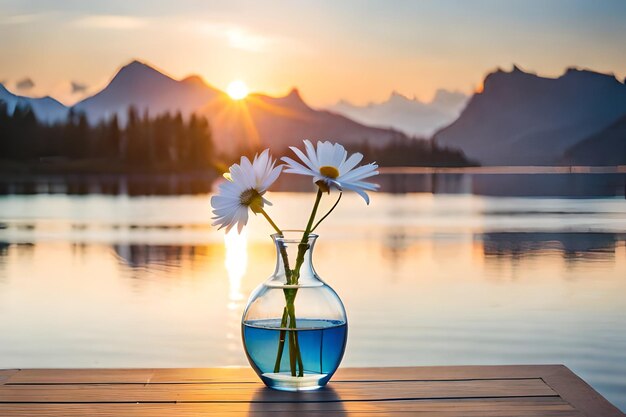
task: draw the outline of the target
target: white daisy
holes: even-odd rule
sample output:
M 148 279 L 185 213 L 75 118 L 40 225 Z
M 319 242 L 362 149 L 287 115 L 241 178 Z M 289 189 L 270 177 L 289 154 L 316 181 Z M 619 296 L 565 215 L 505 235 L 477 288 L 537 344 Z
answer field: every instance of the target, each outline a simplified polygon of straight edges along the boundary
M 213 208 L 213 226 L 220 225 L 219 229 L 226 227 L 226 233 L 237 223 L 239 234 L 248 221 L 248 208 L 257 213 L 262 211 L 264 204 L 271 205 L 263 196 L 268 189 L 280 175 L 282 165 L 275 167 L 275 162 L 269 154 L 268 148 L 259 155 L 256 155 L 252 163 L 247 157 L 241 157 L 240 164 L 233 164 L 229 169 L 228 181 L 220 184 L 218 194 L 211 198 L 211 204 Z
M 369 205 L 369 197 L 365 191 L 376 191 L 380 185 L 362 181 L 365 179 L 377 175 L 378 164 L 372 163 L 355 168 L 363 158 L 362 153 L 355 153 L 348 157 L 345 148 L 340 144 L 328 142 L 317 142 L 317 151 L 309 140 L 305 140 L 306 155 L 299 149 L 295 147 L 290 147 L 304 164 L 299 163 L 288 157 L 283 157 L 282 161 L 287 162 L 286 173 L 313 176 L 313 182 L 328 189 L 333 187 L 339 190 L 349 190 L 358 193 Z

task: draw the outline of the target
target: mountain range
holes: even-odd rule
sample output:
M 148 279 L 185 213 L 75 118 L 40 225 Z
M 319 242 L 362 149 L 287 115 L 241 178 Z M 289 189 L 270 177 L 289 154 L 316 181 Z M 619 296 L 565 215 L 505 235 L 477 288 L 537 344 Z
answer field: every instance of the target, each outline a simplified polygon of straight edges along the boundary
M 92 124 L 116 115 L 124 124 L 129 106 L 134 106 L 139 113 L 160 114 L 164 112 L 204 115 L 208 118 L 218 150 L 224 152 L 268 146 L 281 151 L 287 146 L 297 144 L 303 139 L 331 139 L 350 145 L 384 146 L 395 140 L 409 140 L 409 136 L 424 136 L 443 123 L 449 123 L 435 132 L 431 139 L 437 145 L 460 150 L 470 159 L 484 165 L 548 165 L 581 164 L 605 165 L 626 164 L 626 85 L 612 75 L 571 68 L 559 77 L 549 78 L 526 72 L 515 66 L 510 72 L 499 69 L 487 75 L 482 88 L 467 101 L 463 94 L 439 91 L 429 104 L 393 93 L 387 101 L 361 107 L 342 102 L 328 110 L 314 109 L 307 104 L 295 88 L 282 98 L 253 93 L 244 100 L 236 101 L 220 90 L 206 83 L 198 75 L 176 80 L 142 62 L 134 61 L 119 70 L 104 89 L 74 105 L 74 110 L 84 112 Z M 67 118 L 69 108 L 50 97 L 32 98 L 15 95 L 0 84 L 0 100 L 6 102 L 10 112 L 18 105 L 29 105 L 40 120 L 51 123 Z
M 168 112 L 174 113 L 180 110 L 185 116 L 194 113 L 206 116 L 210 123 L 214 138 L 219 151 L 230 152 L 236 149 L 253 149 L 266 146 L 281 150 L 290 145 L 298 145 L 303 138 L 323 139 L 332 138 L 345 144 L 361 144 L 366 141 L 374 146 L 383 146 L 395 138 L 407 138 L 404 134 L 395 130 L 365 126 L 343 116 L 323 110 L 315 110 L 305 103 L 296 88 L 284 97 L 272 97 L 260 94 L 251 94 L 244 100 L 236 101 L 220 90 L 207 84 L 199 76 L 191 76 L 179 81 L 174 79 L 139 61 L 134 61 L 120 69 L 107 86 L 96 94 L 76 104 L 74 108 L 85 113 L 92 124 L 115 115 L 124 123 L 129 106 L 134 106 L 141 114 L 145 111 L 152 115 Z
M 0 101 L 5 102 L 9 113 L 13 112 L 16 106 L 27 106 L 31 108 L 38 119 L 47 123 L 52 123 L 66 119 L 68 112 L 68 108 L 58 101 L 53 98 L 48 96 L 39 98 L 33 98 L 16 95 L 10 92 L 0 83 Z
M 605 130 L 626 114 L 626 86 L 612 75 L 571 68 L 558 78 L 547 78 L 523 71 L 515 65 L 509 73 L 500 69 L 488 75 L 484 80 L 483 91 L 475 93 L 457 120 L 436 133 L 433 140 L 440 145 L 461 149 L 468 157 L 486 165 L 549 165 L 566 163 L 568 155 L 580 155 L 581 149 L 589 149 L 590 145 L 580 148 L 575 148 L 581 143 L 612 143 L 616 141 L 626 142 L 626 136 L 619 136 L 620 128 Z M 608 148 L 601 152 L 598 148 L 594 160 L 601 165 L 605 165 L 612 151 Z M 612 139 L 602 139 L 607 134 L 618 136 Z M 621 155 L 621 159 L 626 164 L 626 155 Z
M 141 113 L 147 110 L 151 116 L 167 112 L 175 112 L 179 111 L 185 115 L 195 112 L 206 103 L 220 95 L 225 95 L 221 91 L 207 84 L 199 76 L 191 76 L 179 81 L 172 78 L 145 64 L 138 61 L 134 61 L 119 70 L 104 89 L 74 105 L 74 109 L 86 114 L 91 123 L 95 123 L 101 120 L 110 118 L 114 113 L 124 123 L 129 107 L 133 106 Z
M 379 103 L 370 103 L 364 106 L 357 106 L 343 99 L 328 109 L 339 113 L 365 124 L 398 129 L 408 134 L 419 137 L 429 137 L 436 131 L 454 121 L 459 115 L 468 101 L 469 97 L 462 93 L 438 89 L 431 102 L 423 102 L 415 98 L 411 99 L 397 92 L 393 91 L 387 100 Z

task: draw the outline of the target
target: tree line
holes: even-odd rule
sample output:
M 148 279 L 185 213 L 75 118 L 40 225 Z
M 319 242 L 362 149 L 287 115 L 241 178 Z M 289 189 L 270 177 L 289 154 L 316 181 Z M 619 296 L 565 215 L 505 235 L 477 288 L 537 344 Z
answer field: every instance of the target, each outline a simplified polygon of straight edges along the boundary
M 123 124 L 116 115 L 95 125 L 90 124 L 85 114 L 71 110 L 64 121 L 51 124 L 39 122 L 31 108 L 26 106 L 17 106 L 11 114 L 5 102 L 0 101 L 0 160 L 13 162 L 39 168 L 46 161 L 53 167 L 65 167 L 65 171 L 114 172 L 141 171 L 174 172 L 209 170 L 224 171 L 230 163 L 240 159 L 232 155 L 217 155 L 209 123 L 205 117 L 194 115 L 184 118 L 180 112 L 152 116 L 145 112 L 141 116 L 134 107 L 129 107 Z M 362 152 L 368 161 L 377 161 L 380 166 L 465 166 L 472 165 L 460 151 L 440 147 L 431 141 L 407 138 L 402 136 L 381 147 L 367 143 L 345 146 L 351 152 Z M 249 150 L 243 154 L 253 157 L 254 151 Z M 291 152 L 275 152 L 276 156 Z M 83 163 L 80 167 L 75 163 Z
M 129 107 L 124 126 L 116 115 L 95 125 L 90 124 L 85 114 L 70 110 L 66 120 L 52 124 L 42 123 L 38 121 L 32 109 L 27 106 L 17 106 L 11 114 L 6 104 L 0 100 L 0 159 L 21 162 L 88 160 L 98 161 L 103 168 L 134 169 L 195 170 L 212 168 L 215 157 L 215 148 L 209 124 L 206 118 L 195 115 L 186 118 L 179 112 L 175 114 L 165 113 L 154 117 L 145 112 L 142 116 L 134 107 Z
M 362 153 L 367 161 L 376 161 L 379 166 L 415 166 L 438 167 L 456 167 L 473 166 L 478 164 L 467 159 L 462 151 L 439 146 L 434 142 L 429 140 L 403 137 L 394 139 L 384 146 L 380 147 L 372 146 L 367 142 L 359 145 L 349 145 L 345 147 L 351 152 L 358 152 Z

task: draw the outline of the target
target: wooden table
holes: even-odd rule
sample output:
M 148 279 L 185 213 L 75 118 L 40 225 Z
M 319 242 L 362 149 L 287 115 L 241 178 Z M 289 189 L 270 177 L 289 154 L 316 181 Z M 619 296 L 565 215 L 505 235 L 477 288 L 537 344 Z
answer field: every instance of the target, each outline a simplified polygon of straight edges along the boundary
M 410 416 L 414 415 L 459 416 L 625 416 L 566 367 L 558 365 L 535 366 L 471 366 L 449 367 L 361 368 L 341 368 L 326 388 L 316 392 L 289 393 L 270 390 L 264 387 L 250 369 L 91 369 L 69 370 L 45 369 L 0 370 L 0 416 L 64 417 L 81 416 L 97 417 L 110 416 L 330 416 Z

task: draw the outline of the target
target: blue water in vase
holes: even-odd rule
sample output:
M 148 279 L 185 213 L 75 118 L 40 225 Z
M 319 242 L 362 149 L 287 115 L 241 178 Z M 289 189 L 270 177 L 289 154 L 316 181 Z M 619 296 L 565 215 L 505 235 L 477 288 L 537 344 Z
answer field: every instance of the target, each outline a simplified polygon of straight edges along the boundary
M 326 384 L 338 367 L 344 353 L 347 336 L 347 325 L 344 321 L 330 320 L 297 319 L 297 330 L 287 330 L 297 334 L 301 357 L 305 376 L 312 377 L 316 375 L 321 376 L 317 380 L 320 386 Z M 280 319 L 267 319 L 263 320 L 253 320 L 244 322 L 242 326 L 243 338 L 247 356 L 252 366 L 267 385 L 276 387 L 273 381 L 274 371 L 279 346 L 280 326 Z M 279 373 L 287 377 L 291 375 L 289 348 L 289 343 L 285 342 L 281 360 Z

